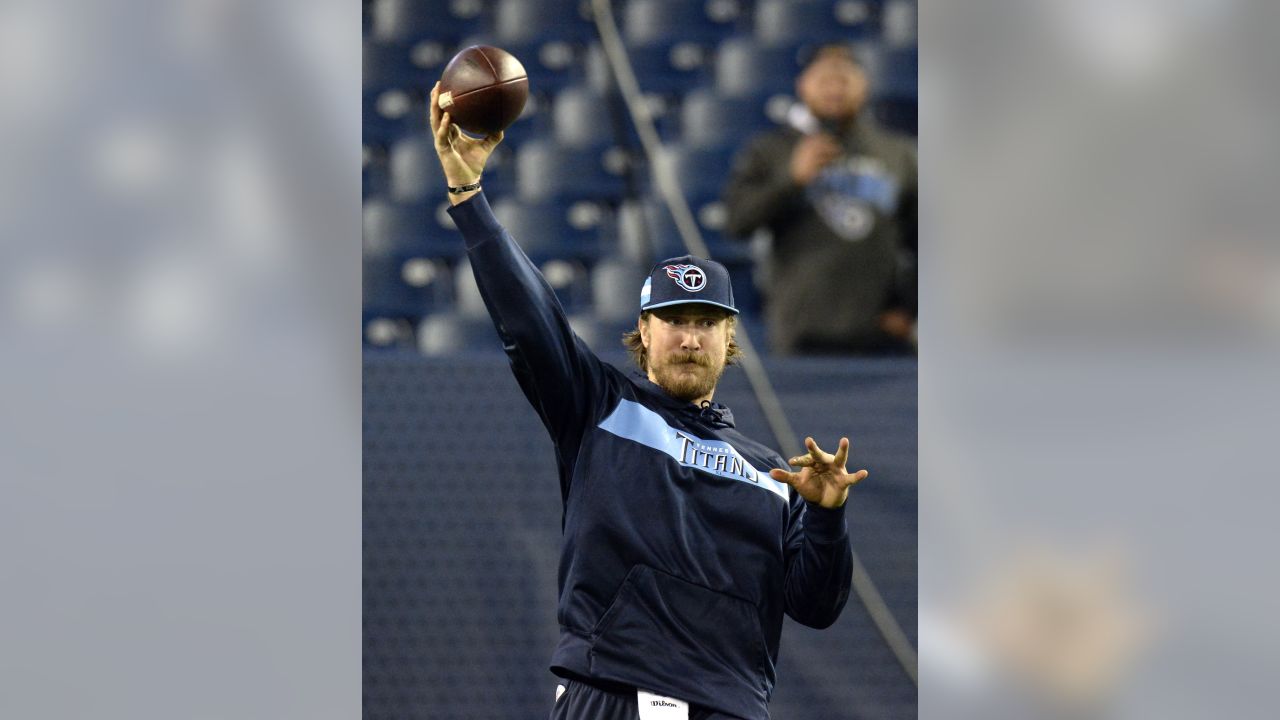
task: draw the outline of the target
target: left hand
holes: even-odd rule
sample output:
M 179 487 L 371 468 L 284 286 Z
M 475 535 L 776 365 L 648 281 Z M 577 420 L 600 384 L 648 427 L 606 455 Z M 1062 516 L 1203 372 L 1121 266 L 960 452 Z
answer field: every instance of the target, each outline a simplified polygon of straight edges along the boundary
M 809 451 L 807 455 L 796 456 L 788 460 L 789 465 L 802 468 L 801 472 L 791 472 L 781 469 L 770 469 L 770 477 L 778 481 L 785 482 L 795 488 L 804 500 L 828 508 L 839 508 L 845 503 L 850 487 L 868 476 L 868 470 L 862 469 L 852 474 L 846 473 L 845 464 L 848 456 L 849 438 L 841 438 L 837 452 L 834 456 L 821 450 L 811 436 L 807 437 L 804 442 Z

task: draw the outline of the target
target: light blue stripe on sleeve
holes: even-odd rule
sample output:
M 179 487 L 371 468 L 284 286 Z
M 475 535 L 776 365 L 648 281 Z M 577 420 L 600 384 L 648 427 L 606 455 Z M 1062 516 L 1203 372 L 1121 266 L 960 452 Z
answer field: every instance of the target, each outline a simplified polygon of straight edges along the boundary
M 638 403 L 623 399 L 612 413 L 599 424 L 600 428 L 619 437 L 630 440 L 664 453 L 681 465 L 722 477 L 736 480 L 765 489 L 789 502 L 788 486 L 769 477 L 768 473 L 755 468 L 729 443 L 719 440 L 707 440 L 670 426 L 660 415 Z

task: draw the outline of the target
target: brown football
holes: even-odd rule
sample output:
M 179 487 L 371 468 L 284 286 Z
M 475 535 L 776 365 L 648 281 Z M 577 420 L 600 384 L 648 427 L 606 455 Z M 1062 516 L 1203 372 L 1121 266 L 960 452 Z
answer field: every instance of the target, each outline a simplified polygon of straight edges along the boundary
M 513 55 L 497 47 L 477 45 L 468 47 L 458 52 L 444 69 L 438 99 L 439 108 L 449 113 L 454 123 L 470 133 L 484 135 L 496 133 L 508 127 L 520 116 L 528 96 L 528 82 L 525 69 Z

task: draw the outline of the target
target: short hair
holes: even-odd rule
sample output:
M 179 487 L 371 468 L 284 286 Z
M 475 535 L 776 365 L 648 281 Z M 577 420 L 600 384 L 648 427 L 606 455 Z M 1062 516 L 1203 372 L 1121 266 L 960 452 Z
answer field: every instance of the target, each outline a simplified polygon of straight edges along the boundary
M 820 59 L 829 56 L 837 56 L 848 61 L 858 68 L 865 70 L 853 47 L 849 44 L 839 43 L 828 43 L 803 51 L 800 64 L 802 73 L 807 70 Z
M 630 355 L 633 362 L 639 367 L 642 372 L 648 372 L 647 361 L 647 348 L 645 348 L 638 328 L 634 328 L 622 334 L 622 344 Z M 726 355 L 726 366 L 735 364 L 742 353 L 740 346 L 735 341 L 737 316 L 733 314 L 727 314 L 729 340 Z M 641 313 L 638 320 L 646 323 L 652 312 L 646 310 Z

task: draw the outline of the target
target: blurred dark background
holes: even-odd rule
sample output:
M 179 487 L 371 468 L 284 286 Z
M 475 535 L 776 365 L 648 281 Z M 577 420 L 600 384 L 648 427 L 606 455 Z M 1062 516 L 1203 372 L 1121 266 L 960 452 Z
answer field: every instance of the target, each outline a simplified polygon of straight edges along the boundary
M 516 386 L 473 281 L 460 238 L 444 211 L 448 203 L 425 117 L 429 89 L 455 51 L 472 44 L 493 44 L 517 55 L 530 75 L 531 99 L 489 163 L 483 185 L 496 213 L 553 285 L 577 332 L 605 359 L 624 368 L 618 337 L 635 323 L 639 286 L 653 261 L 685 252 L 666 206 L 658 201 L 647 164 L 599 42 L 589 3 L 573 0 L 376 0 L 364 3 L 363 90 L 364 595 L 364 714 L 366 718 L 545 718 L 554 696 L 555 678 L 546 668 L 555 637 L 555 585 L 561 511 L 551 442 Z M 868 109 L 885 128 L 913 137 L 916 130 L 915 2 L 840 0 L 620 0 L 612 5 L 641 88 L 712 256 L 730 267 L 743 329 L 760 348 L 768 348 L 761 310 L 767 244 L 725 238 L 721 192 L 735 154 L 751 135 L 785 123 L 803 58 L 820 44 L 852 43 L 873 85 Z M 850 435 L 857 464 L 872 471 L 850 500 L 852 542 L 897 620 L 916 641 L 916 363 L 914 358 L 781 358 L 759 351 L 795 430 L 829 442 Z M 837 625 L 822 632 L 786 623 L 772 716 L 805 720 L 915 717 L 917 692 L 854 595 Z M 774 442 L 741 371 L 730 369 L 717 392 L 747 435 Z

